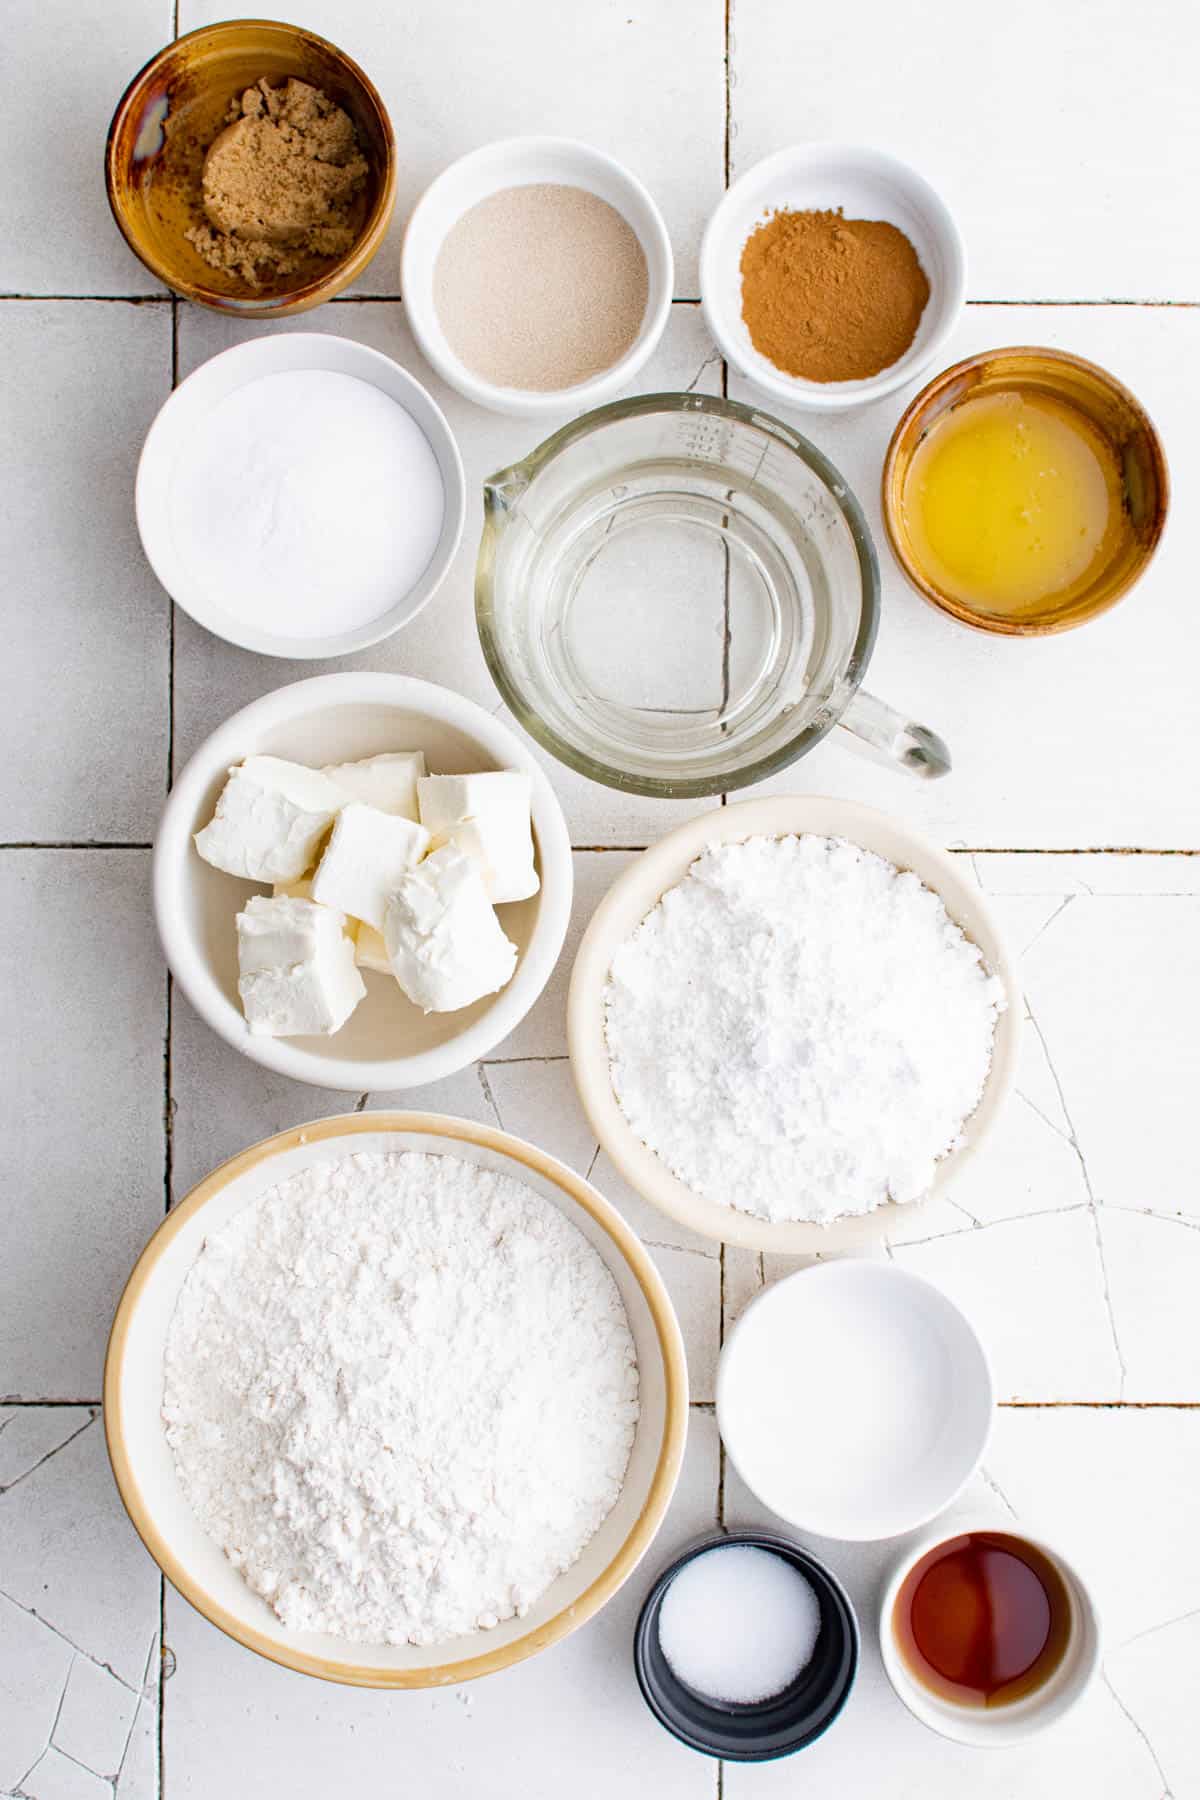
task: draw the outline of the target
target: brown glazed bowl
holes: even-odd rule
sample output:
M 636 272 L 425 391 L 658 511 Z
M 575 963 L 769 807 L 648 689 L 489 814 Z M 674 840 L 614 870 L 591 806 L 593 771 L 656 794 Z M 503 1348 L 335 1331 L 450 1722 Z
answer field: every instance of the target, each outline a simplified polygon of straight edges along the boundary
M 309 310 L 343 289 L 364 270 L 383 240 L 394 208 L 397 178 L 394 134 L 385 107 L 373 84 L 351 59 L 323 38 L 297 27 L 258 19 L 213 24 L 182 36 L 154 57 L 133 79 L 117 107 L 108 134 L 105 157 L 107 193 L 115 220 L 131 249 L 155 276 L 179 295 L 220 311 L 250 318 L 274 318 Z M 264 77 L 273 85 L 294 77 L 321 88 L 350 115 L 370 171 L 358 204 L 362 215 L 353 247 L 341 258 L 310 258 L 303 267 L 253 290 L 236 274 L 210 268 L 184 236 L 189 226 L 200 222 L 199 183 L 205 152 L 222 128 L 232 98 Z
M 952 366 L 923 387 L 902 416 L 890 441 L 882 478 L 882 512 L 891 549 L 908 580 L 931 603 L 960 622 L 990 633 L 1022 636 L 1047 635 L 1080 625 L 1114 605 L 1144 572 L 1162 535 L 1168 505 L 1169 479 L 1164 451 L 1155 427 L 1137 398 L 1103 368 L 1070 353 L 1045 348 L 1017 347 L 982 353 Z M 1107 439 L 1121 472 L 1124 509 L 1129 526 L 1109 561 L 1082 592 L 1072 594 L 1066 604 L 1049 603 L 1046 611 L 1016 618 L 974 609 L 958 597 L 947 594 L 930 580 L 914 551 L 905 523 L 903 494 L 913 455 L 927 432 L 946 412 L 983 394 L 1009 390 L 1047 394 L 1083 413 Z

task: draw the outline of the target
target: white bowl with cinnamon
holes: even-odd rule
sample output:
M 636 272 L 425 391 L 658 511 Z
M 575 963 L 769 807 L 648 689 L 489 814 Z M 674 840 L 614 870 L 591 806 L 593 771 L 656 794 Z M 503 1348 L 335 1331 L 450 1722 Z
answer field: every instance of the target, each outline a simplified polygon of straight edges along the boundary
M 869 403 L 901 387 L 928 367 L 953 331 L 965 303 L 966 261 L 961 235 L 942 199 L 921 175 L 885 152 L 862 146 L 817 143 L 784 149 L 753 166 L 732 185 L 708 222 L 699 263 L 705 321 L 727 360 L 759 389 L 788 406 L 817 411 L 845 410 Z
M 530 136 L 491 143 L 453 162 L 425 191 L 407 223 L 402 253 L 401 290 L 410 327 L 421 351 L 440 376 L 467 398 L 493 411 L 533 419 L 593 408 L 628 386 L 653 352 L 665 328 L 672 300 L 673 258 L 662 214 L 642 182 L 613 158 L 573 139 Z

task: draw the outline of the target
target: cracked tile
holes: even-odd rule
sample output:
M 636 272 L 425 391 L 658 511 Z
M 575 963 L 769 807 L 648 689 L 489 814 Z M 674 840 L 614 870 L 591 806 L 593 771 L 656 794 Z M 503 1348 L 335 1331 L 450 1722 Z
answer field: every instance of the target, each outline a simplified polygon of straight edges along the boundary
M 1074 1211 L 1013 1220 L 920 1244 L 896 1245 L 894 1260 L 939 1284 L 966 1312 L 989 1351 L 1000 1400 L 1112 1400 L 1119 1397 L 1121 1372 L 1113 1341 L 1091 1211 L 1084 1206 Z
M 74 1651 L 63 1639 L 0 1593 L 0 1793 L 15 1790 L 22 1776 L 33 1766 L 48 1744 L 74 1658 Z
M 1101 1206 L 1096 1217 L 1104 1249 L 1114 1319 L 1126 1366 L 1124 1396 L 1127 1400 L 1200 1403 L 1200 1336 L 1196 1329 L 1197 1297 L 1200 1293 L 1200 1228 L 1171 1219 Z
M 1147 1752 L 1161 1772 L 1164 1787 L 1177 1800 L 1200 1793 L 1200 1735 L 1196 1731 L 1195 1696 L 1187 1683 L 1179 1681 L 1179 1672 L 1200 1665 L 1200 1615 L 1194 1614 L 1167 1624 L 1109 1652 L 1106 1671 L 1114 1696 L 1146 1741 Z
M 395 1768 L 381 1764 L 380 1746 L 394 1743 L 401 1713 L 404 1766 L 424 1800 L 463 1800 L 467 1794 L 557 1800 L 567 1791 L 580 1800 L 603 1800 L 627 1787 L 633 1769 L 640 1789 L 662 1800 L 713 1800 L 714 1767 L 678 1744 L 651 1719 L 636 1685 L 630 1647 L 636 1615 L 651 1581 L 680 1547 L 715 1524 L 718 1462 L 715 1422 L 710 1414 L 693 1411 L 682 1477 L 661 1533 L 646 1559 L 609 1606 L 567 1641 L 511 1670 L 468 1686 L 469 1708 L 451 1691 L 392 1694 L 355 1691 L 305 1679 L 275 1667 L 230 1643 L 168 1589 L 168 1638 L 179 1657 L 164 1711 L 164 1757 L 169 1789 L 189 1799 L 256 1800 L 285 1791 L 289 1800 L 325 1800 L 333 1792 L 377 1799 L 397 1786 Z
M 22 1407 L 13 1409 L 0 1428 L 0 1494 L 24 1478 L 41 1463 L 56 1453 L 76 1434 L 87 1427 L 96 1416 L 96 1409 L 67 1407 Z
M 53 1746 L 48 1749 L 21 1783 L 20 1794 L 27 1800 L 112 1800 L 112 1785 Z
M 551 1062 L 489 1063 L 486 1070 L 488 1084 L 505 1130 L 530 1141 L 586 1176 L 598 1146 L 577 1099 L 569 1064 L 564 1060 Z
M 115 1787 L 115 1800 L 159 1800 L 159 1778 L 157 1716 L 157 1698 L 140 1702 Z
M 53 1746 L 104 1779 L 116 1779 L 139 1702 L 138 1696 L 105 1669 L 83 1657 L 75 1657 L 52 1736 Z
M 99 1420 L 0 1498 L 0 1592 L 16 1605 L 34 1614 L 74 1649 L 107 1668 L 132 1691 L 141 1692 L 148 1646 L 158 1626 L 159 1573 L 144 1551 L 123 1510 L 110 1473 Z

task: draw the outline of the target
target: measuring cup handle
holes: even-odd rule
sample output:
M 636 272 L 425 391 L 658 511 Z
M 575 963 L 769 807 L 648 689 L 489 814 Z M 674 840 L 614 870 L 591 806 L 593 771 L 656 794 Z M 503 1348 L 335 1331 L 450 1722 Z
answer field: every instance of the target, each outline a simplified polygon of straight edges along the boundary
M 950 772 L 952 765 L 950 751 L 940 736 L 925 726 L 908 719 L 870 694 L 859 689 L 840 716 L 839 725 L 861 741 L 884 753 L 909 772 L 926 779 L 940 777 Z

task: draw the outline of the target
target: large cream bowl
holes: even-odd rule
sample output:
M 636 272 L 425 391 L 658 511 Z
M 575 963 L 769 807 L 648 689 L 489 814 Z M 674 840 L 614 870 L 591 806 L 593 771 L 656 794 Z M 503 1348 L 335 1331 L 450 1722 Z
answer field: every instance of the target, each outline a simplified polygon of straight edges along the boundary
M 640 1242 L 611 1205 L 583 1179 L 533 1146 L 500 1131 L 440 1115 L 383 1112 L 330 1118 L 279 1134 L 237 1155 L 203 1180 L 161 1223 L 131 1274 L 112 1326 L 104 1377 L 104 1419 L 110 1459 L 123 1502 L 143 1542 L 171 1583 L 203 1616 L 247 1648 L 289 1668 L 330 1681 L 377 1688 L 411 1688 L 455 1684 L 511 1666 L 565 1637 L 595 1614 L 620 1588 L 651 1544 L 676 1485 L 686 1436 L 688 1393 L 685 1357 L 679 1326 L 661 1278 Z M 435 1646 L 373 1646 L 288 1629 L 242 1579 L 196 1520 L 177 1476 L 161 1417 L 164 1345 L 180 1289 L 208 1234 L 283 1179 L 317 1162 L 337 1162 L 354 1153 L 409 1150 L 451 1155 L 514 1177 L 555 1204 L 598 1251 L 617 1283 L 635 1342 L 640 1376 L 640 1418 L 619 1501 L 574 1565 L 558 1577 L 525 1617 Z

